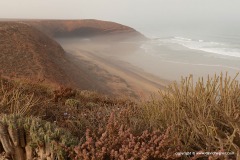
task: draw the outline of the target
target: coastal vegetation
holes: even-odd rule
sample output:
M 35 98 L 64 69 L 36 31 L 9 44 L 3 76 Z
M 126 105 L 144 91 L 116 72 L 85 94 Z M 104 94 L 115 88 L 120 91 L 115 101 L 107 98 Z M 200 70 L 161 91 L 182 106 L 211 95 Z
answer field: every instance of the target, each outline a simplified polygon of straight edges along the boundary
M 151 100 L 147 101 L 135 101 L 119 97 L 112 97 L 103 95 L 96 92 L 75 89 L 62 86 L 57 89 L 31 82 L 16 81 L 1 77 L 0 90 L 0 148 L 1 156 L 6 159 L 90 159 L 239 159 L 240 155 L 240 90 L 239 81 L 226 75 L 221 74 L 206 79 L 200 78 L 197 81 L 191 76 L 182 79 L 181 83 L 174 83 L 162 90 L 157 95 L 153 95 Z M 217 153 L 207 155 L 206 152 Z

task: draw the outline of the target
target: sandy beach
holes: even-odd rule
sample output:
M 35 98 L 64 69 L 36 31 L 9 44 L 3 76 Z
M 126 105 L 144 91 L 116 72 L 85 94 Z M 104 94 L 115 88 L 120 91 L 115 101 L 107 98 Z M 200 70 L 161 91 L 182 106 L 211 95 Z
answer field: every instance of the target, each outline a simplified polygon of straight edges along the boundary
M 202 76 L 206 78 L 209 75 L 213 76 L 215 73 L 219 75 L 222 71 L 225 75 L 226 71 L 233 78 L 239 71 L 238 64 L 238 60 L 230 57 L 223 57 L 213 54 L 201 51 L 191 50 L 179 45 L 165 46 L 158 46 L 154 48 L 157 52 L 155 53 L 150 51 L 148 52 L 141 47 L 141 44 L 133 43 L 112 43 L 112 44 L 101 42 L 91 42 L 87 39 L 79 40 L 75 39 L 60 39 L 58 41 L 68 53 L 70 55 L 76 58 L 76 61 L 80 64 L 85 64 L 85 68 L 89 69 L 89 73 L 95 73 L 95 77 L 96 81 L 102 80 L 108 89 L 108 90 L 117 95 L 134 95 L 137 97 L 147 97 L 153 93 L 155 93 L 169 84 L 174 81 L 180 81 L 182 77 L 186 77 L 193 74 L 195 80 Z
M 170 82 L 159 77 L 144 71 L 142 68 L 134 66 L 129 62 L 125 61 L 123 57 L 126 57 L 126 50 L 130 54 L 135 51 L 132 50 L 136 48 L 129 44 L 122 46 L 114 46 L 101 43 L 95 44 L 97 43 L 80 43 L 76 41 L 75 42 L 67 40 L 63 40 L 58 40 L 65 50 L 69 56 L 74 57 L 76 62 L 80 65 L 84 63 L 86 68 L 89 70 L 89 73 L 93 73 L 97 75 L 94 79 L 101 81 L 110 89 L 112 93 L 116 95 L 126 96 L 132 96 L 144 98 L 148 99 L 151 94 L 157 93 L 161 89 L 162 89 Z

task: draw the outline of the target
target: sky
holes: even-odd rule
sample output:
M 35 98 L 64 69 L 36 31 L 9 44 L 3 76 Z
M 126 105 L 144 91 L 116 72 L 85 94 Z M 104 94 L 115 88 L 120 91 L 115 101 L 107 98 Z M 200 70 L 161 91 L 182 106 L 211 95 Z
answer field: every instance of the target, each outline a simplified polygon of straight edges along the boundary
M 188 30 L 190 28 L 215 28 L 218 26 L 223 29 L 229 27 L 233 29 L 238 29 L 240 26 L 240 0 L 0 0 L 0 18 L 10 18 L 39 19 L 97 19 L 113 21 L 127 25 L 140 30 L 157 30 L 160 28 L 167 30 L 173 30 L 177 28 Z

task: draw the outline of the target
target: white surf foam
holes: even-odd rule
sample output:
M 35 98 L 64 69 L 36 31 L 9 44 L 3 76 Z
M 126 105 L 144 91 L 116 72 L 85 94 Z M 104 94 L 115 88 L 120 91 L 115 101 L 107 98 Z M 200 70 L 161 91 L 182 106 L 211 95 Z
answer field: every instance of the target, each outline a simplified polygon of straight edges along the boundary
M 240 45 L 238 49 L 236 46 L 231 46 L 231 44 L 216 42 L 207 41 L 201 40 L 196 40 L 188 38 L 180 37 L 172 37 L 168 39 L 159 39 L 160 44 L 165 43 L 172 43 L 179 44 L 190 49 L 198 50 L 207 52 L 221 55 L 226 56 L 236 57 L 240 58 Z

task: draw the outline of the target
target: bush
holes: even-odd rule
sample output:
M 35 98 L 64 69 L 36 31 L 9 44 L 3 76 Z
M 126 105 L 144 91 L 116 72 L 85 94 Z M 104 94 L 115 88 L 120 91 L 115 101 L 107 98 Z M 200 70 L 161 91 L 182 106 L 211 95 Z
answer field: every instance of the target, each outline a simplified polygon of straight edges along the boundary
M 123 159 L 121 160 L 130 159 L 134 160 L 141 159 L 147 159 L 151 160 L 158 159 L 175 159 L 179 158 L 174 154 L 179 150 L 178 145 L 174 143 L 176 137 L 169 137 L 169 132 L 171 132 L 171 126 L 165 132 L 161 132 L 158 130 L 152 131 L 154 132 L 145 131 L 138 136 L 133 135 L 130 129 L 126 129 L 124 126 L 119 124 L 116 119 L 113 113 L 112 113 L 106 126 L 102 128 L 99 128 L 97 132 L 92 132 L 89 130 L 86 131 L 85 141 L 80 144 L 79 146 L 75 147 L 74 152 L 69 156 L 73 159 Z

